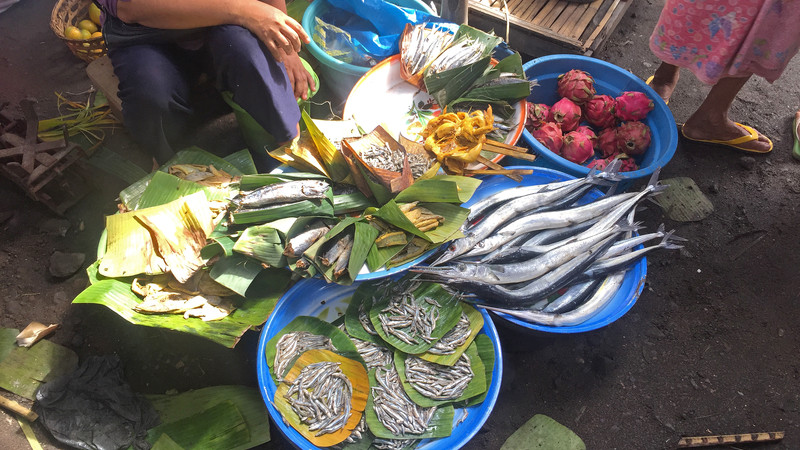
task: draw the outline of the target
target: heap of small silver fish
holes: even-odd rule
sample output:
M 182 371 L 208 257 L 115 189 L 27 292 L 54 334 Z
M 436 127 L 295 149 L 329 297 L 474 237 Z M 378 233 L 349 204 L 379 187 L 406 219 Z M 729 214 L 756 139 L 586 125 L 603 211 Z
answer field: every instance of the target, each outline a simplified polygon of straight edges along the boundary
M 454 40 L 454 34 L 448 30 L 448 28 L 438 23 L 423 23 L 413 27 L 402 43 L 401 61 L 409 74 L 415 74 L 422 70 L 432 57 L 434 58 L 446 47 Z
M 361 323 L 366 332 L 373 336 L 377 336 L 378 334 L 373 325 L 370 319 L 369 314 L 365 307 L 363 302 L 359 304 L 358 315 L 359 322 Z M 373 297 L 373 304 L 376 300 Z
M 363 438 L 363 433 L 367 432 L 366 416 L 362 414 L 361 419 L 352 432 L 346 439 L 339 444 L 332 448 L 341 448 L 347 444 L 352 444 L 358 442 Z
M 414 444 L 419 440 L 412 439 L 387 439 L 377 438 L 372 441 L 372 446 L 379 450 L 401 450 Z
M 657 232 L 634 237 L 632 233 L 640 227 L 633 221 L 637 205 L 644 200 L 666 189 L 657 183 L 657 172 L 640 192 L 610 194 L 587 204 L 575 205 L 574 193 L 585 194 L 584 189 L 604 180 L 615 181 L 613 166 L 610 172 L 592 172 L 587 178 L 535 186 L 526 186 L 499 192 L 473 205 L 462 233 L 466 236 L 454 242 L 446 252 L 430 266 L 411 269 L 424 277 L 444 284 L 454 291 L 470 293 L 466 301 L 491 309 L 507 313 L 531 322 L 555 326 L 569 326 L 584 322 L 599 312 L 613 297 L 621 285 L 625 272 L 647 253 L 661 248 L 672 249 L 681 248 L 676 242 L 683 240 L 660 228 Z M 661 238 L 660 243 L 638 250 L 631 249 L 650 240 Z M 549 304 L 547 299 L 563 287 L 567 291 Z
M 278 341 L 276 345 L 276 352 L 273 364 L 273 371 L 278 379 L 282 380 L 285 372 L 289 368 L 289 364 L 298 356 L 306 351 L 314 349 L 324 349 L 334 351 L 336 350 L 330 338 L 322 335 L 318 335 L 305 331 L 297 331 L 284 334 Z
M 386 142 L 383 146 L 372 145 L 368 149 L 360 151 L 360 156 L 364 162 L 373 167 L 394 172 L 402 172 L 404 165 L 404 160 L 407 153 L 399 149 L 393 150 Z M 414 179 L 418 178 L 426 172 L 431 167 L 433 160 L 422 154 L 414 153 L 408 153 L 407 156 L 410 170 Z
M 453 354 L 457 348 L 466 342 L 471 335 L 470 322 L 468 316 L 462 312 L 458 323 L 432 346 L 426 352 L 437 355 L 444 355 Z
M 251 191 L 243 191 L 230 201 L 239 209 L 256 209 L 265 207 L 271 205 L 294 202 L 310 199 L 324 198 L 326 192 L 330 186 L 327 182 L 320 180 L 296 180 L 267 185 Z
M 415 434 L 424 434 L 428 429 L 428 425 L 436 411 L 437 407 L 424 408 L 413 402 L 404 391 L 396 368 L 392 365 L 382 368 L 375 369 L 375 377 L 378 385 L 371 387 L 375 413 L 380 422 L 391 432 L 396 435 Z
M 405 371 L 406 379 L 415 390 L 424 396 L 436 400 L 455 400 L 461 396 L 474 376 L 469 358 L 464 352 L 453 366 L 446 366 L 429 362 L 410 355 L 405 362 Z
M 309 426 L 309 431 L 318 431 L 316 437 L 343 429 L 351 415 L 351 402 L 353 391 L 352 383 L 342 371 L 338 362 L 323 361 L 306 365 L 291 384 L 284 396 L 298 415 L 301 421 Z
M 378 317 L 384 331 L 389 334 L 410 345 L 418 345 L 423 341 L 429 343 L 433 342 L 432 334 L 439 318 L 439 308 L 431 308 L 427 310 L 419 305 L 411 292 L 397 296 L 393 296 L 386 308 L 382 309 Z M 426 297 L 422 300 L 435 306 L 439 306 L 435 300 Z
M 368 370 L 378 367 L 383 367 L 389 364 L 393 364 L 393 360 L 394 356 L 392 351 L 387 348 L 377 344 L 350 336 L 350 338 L 354 344 L 359 354 L 364 360 Z

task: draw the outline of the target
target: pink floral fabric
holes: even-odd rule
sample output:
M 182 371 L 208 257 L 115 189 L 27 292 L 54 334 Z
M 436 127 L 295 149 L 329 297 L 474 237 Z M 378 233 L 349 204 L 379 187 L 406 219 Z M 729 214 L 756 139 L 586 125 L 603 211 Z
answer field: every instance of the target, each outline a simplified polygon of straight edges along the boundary
M 690 69 L 703 82 L 714 85 L 720 78 L 759 75 L 772 82 L 779 78 L 788 63 L 800 47 L 800 0 L 665 0 L 665 5 L 650 39 L 650 47 L 654 54 L 667 63 Z

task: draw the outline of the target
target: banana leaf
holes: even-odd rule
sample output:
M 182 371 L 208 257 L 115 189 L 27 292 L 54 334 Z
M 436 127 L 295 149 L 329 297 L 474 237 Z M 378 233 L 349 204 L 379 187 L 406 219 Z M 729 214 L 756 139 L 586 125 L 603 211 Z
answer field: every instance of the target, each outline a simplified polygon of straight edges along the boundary
M 314 180 L 329 180 L 325 176 L 313 173 L 295 172 L 285 172 L 287 173 L 264 174 L 244 175 L 239 182 L 239 189 L 243 191 L 248 191 L 272 184 L 282 182 L 297 180 L 303 180 L 307 179 Z
M 319 272 L 329 281 L 344 285 L 348 285 L 352 283 L 365 264 L 370 249 L 379 232 L 360 217 L 346 217 L 338 223 L 321 239 L 305 252 L 305 257 L 314 262 Z M 325 250 L 332 244 L 340 234 L 352 227 L 353 241 L 348 261 L 346 274 L 338 278 L 334 274 L 334 264 L 325 267 L 321 260 Z
M 370 210 L 365 211 L 366 214 L 371 214 L 401 229 L 417 236 L 431 243 L 438 244 L 446 241 L 460 228 L 469 213 L 468 209 L 449 203 L 436 202 L 426 203 L 420 203 L 419 206 L 425 207 L 433 213 L 444 217 L 444 222 L 434 229 L 426 232 L 421 231 L 403 214 L 395 200 L 391 200 L 376 211 Z
M 491 56 L 486 56 L 474 63 L 425 76 L 424 81 L 427 91 L 436 101 L 440 105 L 447 105 L 452 101 L 462 96 L 486 70 L 490 66 Z
M 407 358 L 414 356 L 408 355 L 401 352 L 395 352 L 395 366 L 398 372 L 404 390 L 410 399 L 419 406 L 426 407 L 439 406 L 444 404 L 455 403 L 486 393 L 488 384 L 486 383 L 485 368 L 478 353 L 475 345 L 470 345 L 465 352 L 469 358 L 473 377 L 460 397 L 452 400 L 436 400 L 428 397 L 422 394 L 415 389 L 412 384 L 407 381 L 405 363 Z
M 479 334 L 474 341 L 477 351 L 484 365 L 487 391 L 475 397 L 470 399 L 466 402 L 465 407 L 473 406 L 483 402 L 487 395 L 488 391 L 488 387 L 492 385 L 495 360 L 496 356 L 494 350 L 494 345 L 490 337 L 485 334 Z
M 435 244 L 416 236 L 414 236 L 403 249 L 385 263 L 385 267 L 388 269 L 393 268 L 414 260 L 422 255 L 426 252 L 438 246 L 440 244 Z
M 273 400 L 276 408 L 281 412 L 283 419 L 313 444 L 319 447 L 329 447 L 340 443 L 350 436 L 353 430 L 360 422 L 366 404 L 370 389 L 369 379 L 365 368 L 362 363 L 347 358 L 328 350 L 310 350 L 301 354 L 286 376 L 286 382 L 282 382 L 278 387 Z M 296 379 L 304 367 L 322 361 L 338 363 L 340 369 L 349 382 L 351 395 L 350 410 L 350 415 L 345 425 L 340 429 L 331 433 L 320 434 L 316 431 L 309 430 L 309 425 L 303 423 L 287 399 L 286 394 L 290 387 L 290 383 Z
M 225 402 L 231 402 L 242 416 L 249 432 L 250 439 L 245 445 L 237 447 L 231 446 L 226 448 L 232 450 L 243 450 L 266 443 L 270 440 L 268 413 L 264 403 L 257 389 L 245 386 L 231 385 L 223 385 L 203 388 L 172 395 L 147 395 L 148 399 L 159 414 L 162 424 L 170 424 L 194 416 L 197 411 L 204 411 L 215 405 Z
M 349 359 L 357 361 L 365 368 L 366 366 L 353 343 L 345 333 L 338 328 L 329 323 L 315 317 L 307 316 L 298 316 L 289 323 L 267 342 L 264 352 L 265 356 L 273 381 L 278 385 L 279 381 L 274 371 L 274 363 L 277 352 L 276 346 L 278 342 L 284 335 L 294 332 L 303 331 L 330 338 L 331 342 L 337 353 Z M 286 367 L 289 369 L 296 363 L 294 361 Z M 299 353 L 295 358 L 300 357 Z
M 378 301 L 372 305 L 369 313 L 370 319 L 375 329 L 383 340 L 396 349 L 406 353 L 417 354 L 425 352 L 457 323 L 462 311 L 459 300 L 437 283 L 423 282 L 411 292 L 403 292 L 414 286 L 413 278 L 404 278 L 397 283 L 383 288 L 377 292 Z M 411 300 L 424 310 L 427 316 L 434 308 L 438 308 L 438 319 L 434 328 L 430 334 L 432 339 L 430 343 L 418 338 L 418 343 L 410 344 L 401 340 L 395 336 L 386 332 L 381 322 L 380 317 L 393 299 L 400 295 L 405 295 L 411 293 Z M 434 299 L 441 307 L 436 307 L 424 299 Z
M 395 435 L 381 423 L 374 411 L 374 403 L 372 395 L 370 394 L 365 411 L 367 424 L 370 430 L 376 437 L 386 439 L 415 439 L 438 438 L 450 436 L 452 432 L 454 409 L 451 405 L 444 405 L 438 408 L 431 419 L 428 424 L 428 430 L 424 433 L 418 435 L 414 434 L 399 435 Z M 379 386 L 375 377 L 375 369 L 369 370 L 370 386 Z
M 372 306 L 373 300 L 381 289 L 381 284 L 372 282 L 370 283 L 363 283 L 355 290 L 344 315 L 344 322 L 349 336 L 383 346 L 389 346 L 379 336 L 369 333 L 364 327 L 359 318 L 361 308 L 368 316 Z
M 190 147 L 176 153 L 175 156 L 159 168 L 159 171 L 166 173 L 169 167 L 176 164 L 198 164 L 213 165 L 217 169 L 224 171 L 233 176 L 242 175 L 246 173 L 255 173 L 255 168 L 252 159 L 245 149 L 230 156 L 230 162 L 226 159 L 220 158 L 215 155 L 197 147 Z M 154 174 L 155 173 L 151 173 L 120 192 L 120 199 L 127 208 L 129 210 L 139 209 L 139 201 L 142 195 Z
M 285 218 L 268 223 L 247 228 L 243 232 L 238 238 L 233 246 L 232 250 L 263 262 L 272 267 L 281 268 L 286 266 L 287 260 L 283 253 L 287 234 L 297 220 L 294 218 Z
M 108 277 L 130 276 L 142 273 L 151 274 L 162 273 L 166 268 L 166 262 L 154 251 L 153 230 L 143 224 L 142 218 L 175 217 L 173 221 L 165 220 L 159 223 L 165 226 L 180 228 L 183 223 L 195 223 L 199 228 L 192 228 L 198 233 L 209 234 L 213 228 L 211 223 L 210 210 L 203 190 L 166 204 L 106 217 L 107 244 L 100 267 L 100 273 Z M 158 249 L 163 253 L 168 249 Z
M 359 191 L 356 191 L 351 193 L 338 195 L 334 194 L 333 199 L 334 215 L 340 215 L 353 212 L 359 212 L 369 207 L 375 207 L 376 205 L 374 201 Z
M 280 162 L 301 172 L 314 173 L 318 173 L 329 177 L 330 175 L 322 162 L 312 138 L 308 130 L 303 129 L 297 138 L 288 143 L 273 150 L 269 150 L 269 155 Z
M 350 178 L 350 171 L 343 155 L 320 129 L 313 119 L 303 110 L 301 110 L 303 121 L 312 137 L 324 164 L 333 181 L 340 182 L 344 182 Z
M 469 200 L 474 193 L 475 189 L 481 184 L 481 180 L 475 178 L 451 175 L 438 175 L 432 178 L 419 180 L 398 194 L 394 200 L 398 203 L 403 203 L 416 201 L 425 202 L 438 202 L 463 203 Z
M 233 248 L 236 241 L 230 237 L 226 236 L 213 237 L 209 236 L 209 240 L 212 242 L 204 247 L 201 251 L 201 257 L 206 261 L 208 261 L 215 256 L 219 255 L 226 256 L 231 256 L 233 253 Z
M 45 339 L 28 348 L 16 346 L 16 337 L 19 333 L 19 330 L 8 328 L 0 328 L 0 388 L 34 401 L 36 391 L 42 383 L 51 381 L 75 371 L 78 364 L 78 356 L 72 350 Z
M 529 81 L 524 79 L 512 80 L 506 81 L 501 84 L 488 83 L 488 84 L 470 89 L 463 93 L 463 97 L 468 98 L 482 100 L 491 103 L 502 101 L 513 103 L 528 97 L 531 93 L 531 89 Z M 460 100 L 460 96 L 453 100 Z M 457 105 L 457 102 L 452 103 Z
M 461 97 L 451 102 L 449 106 L 455 109 L 462 110 L 483 110 L 487 109 L 487 106 L 491 105 L 493 115 L 502 119 L 507 120 L 515 115 L 516 109 L 508 102 L 503 100 L 489 101 L 482 99 L 471 98 L 465 97 Z
M 268 222 L 288 217 L 301 217 L 305 216 L 328 217 L 334 217 L 334 209 L 332 201 L 332 194 L 328 191 L 328 198 L 320 199 L 310 199 L 287 204 L 281 204 L 260 209 L 255 209 L 243 210 L 231 213 L 232 223 L 240 225 L 247 224 Z
M 138 209 L 143 209 L 168 203 L 182 197 L 202 191 L 206 194 L 206 198 L 210 201 L 217 200 L 224 201 L 233 196 L 231 189 L 221 189 L 204 186 L 191 181 L 187 181 L 175 176 L 156 170 L 147 186 L 143 192 L 138 204 Z
M 488 68 L 482 77 L 475 81 L 475 87 L 496 78 L 503 74 L 513 73 L 518 78 L 523 79 L 527 79 L 523 66 L 521 55 L 517 52 L 515 52 L 501 60 L 495 65 Z
M 99 304 L 107 307 L 132 324 L 167 329 L 196 335 L 218 343 L 232 349 L 248 329 L 260 326 L 265 322 L 284 290 L 285 284 L 275 283 L 262 290 L 259 297 L 249 298 L 240 298 L 235 301 L 237 308 L 232 314 L 218 321 L 204 322 L 197 318 L 184 319 L 182 315 L 164 314 L 144 314 L 134 311 L 133 307 L 141 302 L 138 296 L 132 292 L 130 284 L 116 279 L 99 280 L 84 290 L 73 300 L 73 304 Z M 284 278 L 288 282 L 288 275 Z
M 367 256 L 367 266 L 370 271 L 373 272 L 386 265 L 386 263 L 402 251 L 407 246 L 401 245 L 380 248 L 375 244 L 373 244 Z
M 452 354 L 444 355 L 438 355 L 427 352 L 416 356 L 424 360 L 442 365 L 451 366 L 457 361 L 460 356 L 470 345 L 476 337 L 484 325 L 483 317 L 481 313 L 471 306 L 461 301 L 462 312 L 467 315 L 470 323 L 470 335 L 464 343 L 455 349 Z
M 148 442 L 153 443 L 157 442 L 161 436 L 165 435 L 182 449 L 201 448 L 209 450 L 227 450 L 233 448 L 242 448 L 251 441 L 249 430 L 244 418 L 235 405 L 229 401 L 223 401 L 201 412 L 174 422 L 162 424 L 149 430 L 147 436 Z
M 229 257 L 222 258 L 212 266 L 210 274 L 214 280 L 242 296 L 257 298 L 261 297 L 261 292 L 272 292 L 269 286 L 274 285 L 276 289 L 282 289 L 288 284 L 289 276 L 287 271 L 280 269 L 266 269 L 257 261 L 243 255 L 235 254 Z
M 156 441 L 152 445 L 151 450 L 185 450 L 179 445 L 171 438 L 166 434 L 161 434 Z

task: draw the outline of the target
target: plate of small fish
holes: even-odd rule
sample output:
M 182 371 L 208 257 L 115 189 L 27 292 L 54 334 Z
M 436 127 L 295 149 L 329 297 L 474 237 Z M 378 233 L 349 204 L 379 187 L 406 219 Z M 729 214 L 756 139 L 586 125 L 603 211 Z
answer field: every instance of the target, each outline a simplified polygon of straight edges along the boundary
M 317 448 L 311 441 L 326 433 L 336 433 L 330 426 L 315 435 L 301 432 L 284 419 L 287 409 L 279 404 L 285 399 L 275 397 L 292 393 L 284 386 L 292 371 L 280 368 L 301 364 L 301 360 L 310 358 L 311 352 L 330 351 L 362 361 L 370 374 L 369 402 L 363 412 L 367 424 L 348 428 L 352 440 L 373 438 L 372 444 L 378 448 L 406 448 L 413 443 L 417 449 L 457 449 L 466 444 L 480 429 L 488 418 L 497 400 L 502 376 L 502 354 L 496 329 L 486 310 L 470 308 L 433 283 L 423 287 L 410 277 L 388 280 L 357 282 L 349 286 L 329 284 L 319 279 L 304 279 L 293 286 L 278 302 L 263 328 L 259 342 L 257 358 L 257 372 L 261 393 L 274 424 L 296 448 Z M 452 346 L 464 346 L 447 366 L 429 363 L 426 370 L 441 369 L 465 370 L 462 359 L 479 359 L 479 373 L 485 373 L 480 390 L 475 392 L 471 382 L 465 391 L 484 394 L 473 397 L 462 389 L 450 400 L 420 402 L 419 397 L 406 392 L 418 365 L 427 363 L 400 351 L 399 346 L 413 343 L 401 334 L 402 342 L 382 333 L 372 341 L 364 341 L 372 312 L 364 314 L 362 306 L 367 303 L 367 309 L 389 310 L 389 321 L 395 320 L 402 307 L 408 308 L 408 297 L 412 305 L 416 300 L 425 307 L 409 314 L 409 319 L 414 321 L 434 317 L 433 323 L 448 321 L 450 332 L 439 334 L 430 350 L 416 356 L 426 360 L 440 343 L 459 339 L 452 336 L 464 332 L 471 334 L 470 341 L 455 342 Z M 387 437 L 387 429 L 395 433 L 397 425 L 406 422 L 411 426 L 421 417 L 423 428 L 415 432 L 404 430 L 404 434 L 396 439 Z M 301 414 L 307 422 L 316 422 L 314 411 Z M 398 303 L 394 304 L 382 292 L 394 292 Z M 384 317 L 372 331 L 383 332 Z M 441 437 L 431 436 L 446 427 L 449 433 Z M 468 310 L 470 310 L 467 325 L 462 325 Z M 390 307 L 384 309 L 380 301 L 387 301 Z M 325 394 L 325 400 L 333 395 L 339 400 L 339 394 Z M 353 390 L 359 390 L 358 383 L 353 381 Z M 407 417 L 398 422 L 390 417 Z M 435 309 L 432 305 L 452 310 Z M 393 380 L 400 371 L 400 380 Z M 388 350 L 388 362 L 383 355 Z M 476 344 L 482 349 L 476 353 Z M 295 355 L 287 353 L 290 347 Z M 311 424 L 318 430 L 320 425 Z
M 533 174 L 524 176 L 521 184 L 501 176 L 485 177 L 472 198 L 464 204 L 471 212 L 462 231 L 465 237 L 451 242 L 429 265 L 410 269 L 424 279 L 445 284 L 455 291 L 468 295 L 465 301 L 490 310 L 502 318 L 528 329 L 557 333 L 585 332 L 602 327 L 620 318 L 633 306 L 643 289 L 647 266 L 644 255 L 654 250 L 679 248 L 683 239 L 663 230 L 663 226 L 651 233 L 639 234 L 640 223 L 633 220 L 636 207 L 643 200 L 662 191 L 665 187 L 657 183 L 657 173 L 641 191 L 604 194 L 598 187 L 609 187 L 620 180 L 613 167 L 609 172 L 594 171 L 584 178 L 576 178 L 551 169 L 534 167 Z M 644 243 L 652 240 L 661 242 L 644 247 Z
M 422 133 L 428 122 L 442 113 L 441 108 L 429 94 L 403 78 L 401 74 L 401 61 L 399 54 L 386 59 L 371 69 L 356 83 L 349 95 L 344 108 L 343 117 L 352 118 L 364 129 L 369 131 L 380 125 L 397 139 L 403 138 L 416 142 L 423 142 Z M 509 119 L 503 120 L 495 114 L 494 121 L 495 130 L 486 137 L 514 146 L 522 136 L 527 106 L 526 100 L 522 100 L 513 105 L 514 113 Z M 502 160 L 503 156 L 484 151 L 484 156 L 496 163 Z M 484 168 L 483 164 L 474 163 L 468 168 L 472 169 Z

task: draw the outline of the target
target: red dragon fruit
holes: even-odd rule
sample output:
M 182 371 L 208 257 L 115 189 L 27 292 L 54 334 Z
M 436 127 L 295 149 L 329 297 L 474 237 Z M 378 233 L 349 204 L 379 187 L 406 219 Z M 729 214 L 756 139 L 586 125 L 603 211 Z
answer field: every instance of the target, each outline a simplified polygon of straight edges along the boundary
M 616 103 L 615 99 L 607 95 L 596 95 L 584 105 L 584 119 L 590 124 L 601 129 L 611 127 L 616 124 L 615 107 Z
M 609 159 L 602 158 L 598 158 L 594 160 L 587 164 L 587 167 L 591 169 L 595 168 L 600 171 L 605 170 L 609 163 L 611 163 Z
M 530 131 L 538 129 L 546 123 L 553 121 L 552 115 L 550 111 L 550 107 L 548 105 L 541 103 L 536 104 L 532 103 L 528 103 L 528 107 L 526 123 L 526 127 Z
M 578 126 L 581 120 L 581 112 L 580 107 L 568 98 L 562 98 L 551 107 L 550 111 L 553 117 L 553 121 L 559 124 L 563 132 L 567 132 L 574 131 Z
M 537 139 L 541 143 L 552 152 L 560 155 L 563 144 L 563 136 L 562 131 L 558 124 L 550 122 L 545 124 L 540 128 L 532 132 L 533 137 Z
M 582 125 L 577 127 L 575 131 L 585 135 L 589 138 L 593 146 L 596 147 L 598 137 L 594 131 L 590 126 Z
M 558 84 L 557 91 L 559 96 L 569 99 L 577 104 L 581 105 L 592 99 L 595 94 L 594 80 L 592 76 L 585 72 L 577 69 L 573 69 L 563 74 L 558 77 Z
M 620 172 L 624 172 L 633 171 L 639 170 L 639 166 L 632 157 L 619 156 L 618 158 L 621 162 L 619 169 Z
M 617 128 L 616 135 L 616 144 L 618 150 L 629 155 L 639 155 L 643 154 L 650 144 L 651 140 L 651 133 L 649 127 L 643 123 L 638 121 L 624 122 Z
M 592 156 L 594 155 L 594 149 L 590 138 L 584 134 L 576 131 L 573 131 L 566 134 L 563 139 L 563 145 L 561 151 L 561 155 L 568 160 L 578 164 L 582 164 Z
M 600 150 L 604 158 L 612 157 L 620 152 L 617 149 L 616 127 L 602 129 L 598 135 L 596 147 Z
M 648 113 L 654 109 L 654 104 L 645 93 L 634 91 L 626 91 L 615 99 L 616 105 L 615 113 L 617 118 L 623 121 L 635 121 L 642 120 L 646 117 Z

